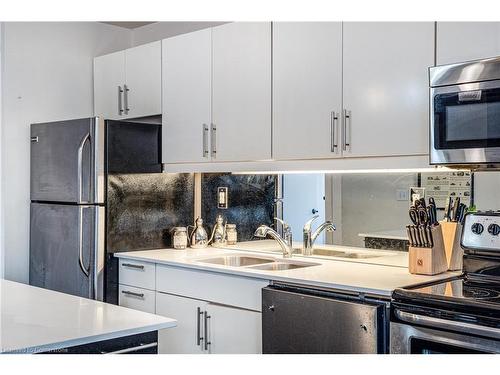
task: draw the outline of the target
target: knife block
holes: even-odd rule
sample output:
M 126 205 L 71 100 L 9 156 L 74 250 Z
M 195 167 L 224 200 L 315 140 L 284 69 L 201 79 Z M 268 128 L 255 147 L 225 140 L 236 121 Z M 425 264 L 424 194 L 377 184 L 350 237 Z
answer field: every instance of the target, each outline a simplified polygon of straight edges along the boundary
M 441 221 L 440 225 L 442 229 L 444 242 L 445 251 L 448 264 L 448 270 L 453 271 L 462 270 L 463 262 L 463 257 L 464 253 L 460 245 L 460 240 L 462 232 L 463 227 L 461 223 L 455 222 L 451 222 Z
M 444 272 L 448 270 L 448 265 L 445 250 L 442 230 L 440 226 L 436 226 L 431 229 L 434 245 L 433 247 L 417 247 L 409 246 L 409 272 L 413 274 L 430 275 L 435 275 Z

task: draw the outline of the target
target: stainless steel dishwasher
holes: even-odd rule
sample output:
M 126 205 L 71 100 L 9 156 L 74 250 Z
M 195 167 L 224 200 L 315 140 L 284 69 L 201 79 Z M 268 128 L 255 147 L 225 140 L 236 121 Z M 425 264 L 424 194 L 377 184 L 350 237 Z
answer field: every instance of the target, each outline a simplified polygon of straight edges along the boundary
M 390 302 L 357 294 L 351 295 L 329 290 L 321 290 L 289 284 L 275 283 L 262 289 L 262 331 L 263 353 L 304 354 L 324 353 L 337 354 L 387 353 L 389 332 L 388 318 Z

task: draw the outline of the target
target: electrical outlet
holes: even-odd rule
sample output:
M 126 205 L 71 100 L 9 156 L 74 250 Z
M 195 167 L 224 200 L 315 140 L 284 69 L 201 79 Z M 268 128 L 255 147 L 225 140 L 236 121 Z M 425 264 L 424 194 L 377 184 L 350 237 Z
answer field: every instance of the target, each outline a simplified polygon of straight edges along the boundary
M 405 189 L 397 189 L 396 192 L 396 200 L 399 201 L 409 201 L 409 191 Z
M 227 209 L 228 207 L 228 187 L 218 187 L 217 192 L 217 207 L 220 209 Z

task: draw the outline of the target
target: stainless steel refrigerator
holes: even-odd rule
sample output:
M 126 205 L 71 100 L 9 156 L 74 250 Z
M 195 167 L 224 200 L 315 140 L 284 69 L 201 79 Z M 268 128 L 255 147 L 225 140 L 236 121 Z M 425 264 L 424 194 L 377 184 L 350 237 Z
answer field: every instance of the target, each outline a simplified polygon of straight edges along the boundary
M 36 286 L 93 299 L 104 300 L 106 221 L 106 182 L 108 173 L 144 173 L 161 172 L 160 155 L 161 126 L 157 125 L 104 120 L 97 117 L 72 120 L 32 124 L 31 133 L 30 280 L 30 284 Z

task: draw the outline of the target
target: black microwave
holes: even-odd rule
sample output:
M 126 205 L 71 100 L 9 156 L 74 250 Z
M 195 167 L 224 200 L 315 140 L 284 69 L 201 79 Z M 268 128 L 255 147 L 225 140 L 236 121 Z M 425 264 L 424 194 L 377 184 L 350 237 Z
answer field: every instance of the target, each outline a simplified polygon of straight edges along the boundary
M 434 165 L 463 166 L 474 168 L 493 166 L 500 167 L 500 57 L 481 60 L 433 67 L 429 68 L 430 96 L 430 163 Z

